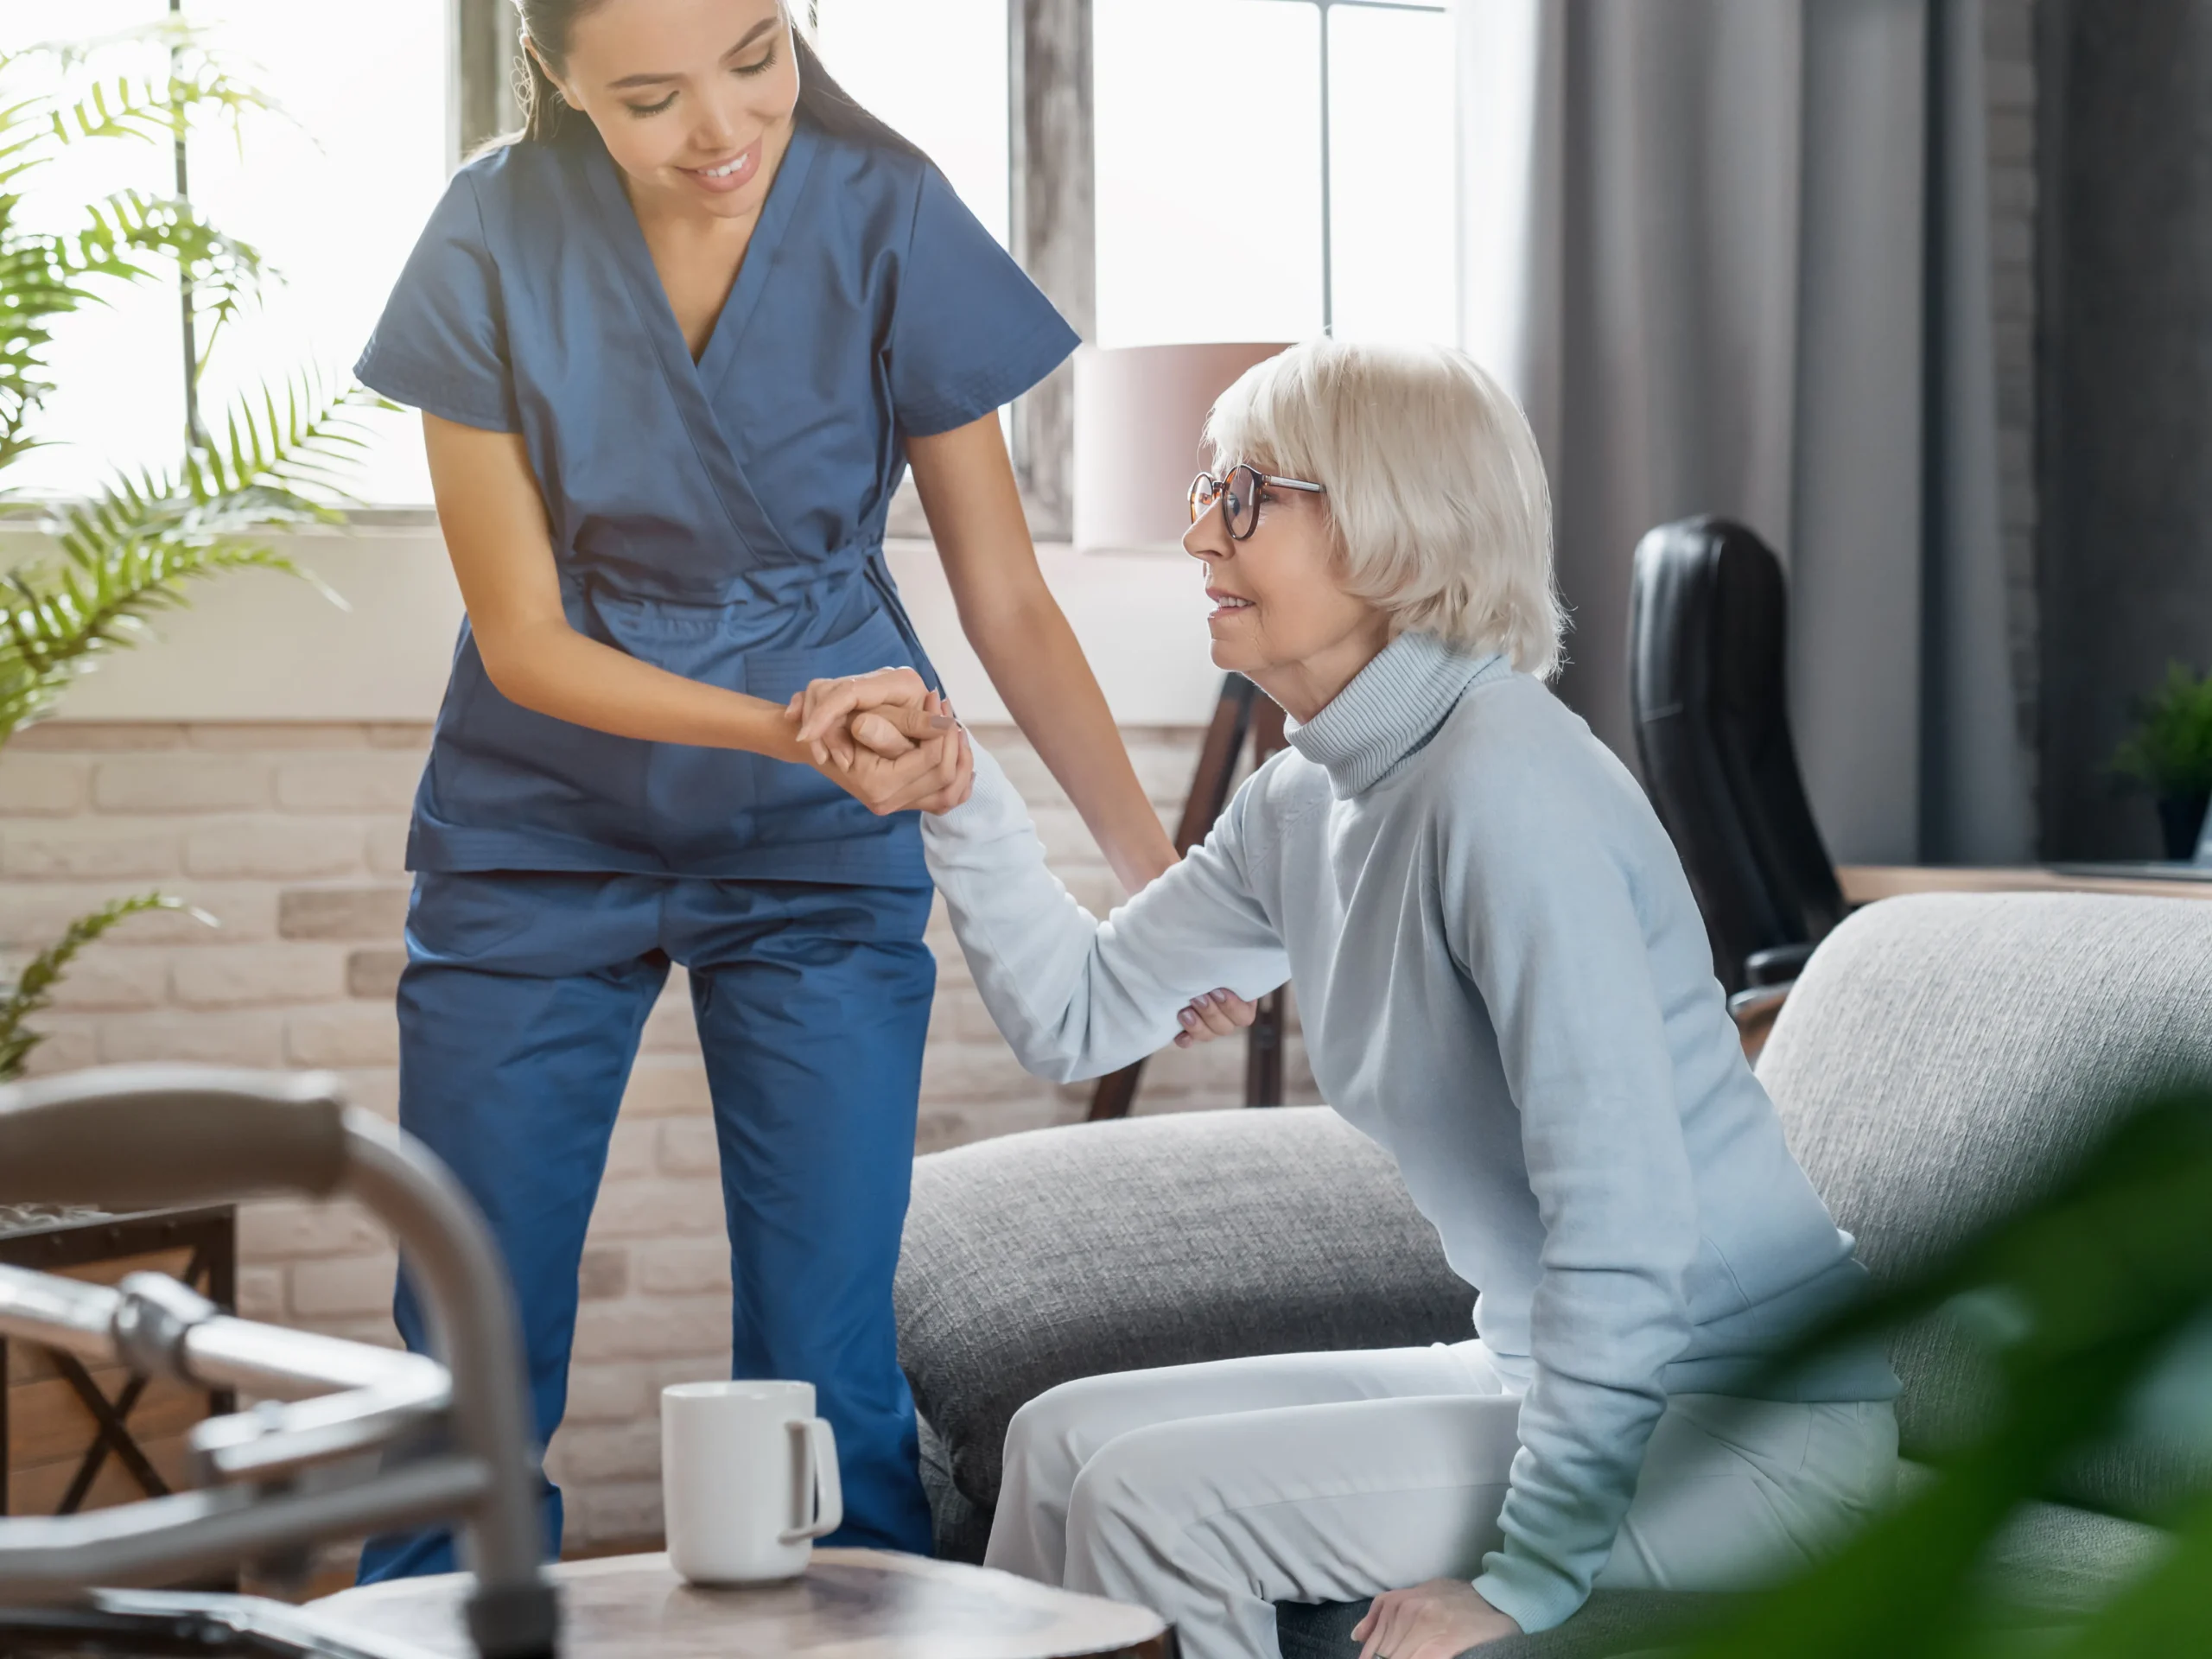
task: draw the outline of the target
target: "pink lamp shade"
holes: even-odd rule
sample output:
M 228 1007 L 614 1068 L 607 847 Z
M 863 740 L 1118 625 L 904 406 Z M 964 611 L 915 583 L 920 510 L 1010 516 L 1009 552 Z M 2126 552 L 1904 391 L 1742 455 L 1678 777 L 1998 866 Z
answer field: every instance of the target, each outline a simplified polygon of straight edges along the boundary
M 1217 396 L 1252 365 L 1287 349 L 1282 343 L 1204 343 L 1106 349 L 1085 346 L 1075 355 L 1073 539 L 1079 550 L 1175 553 L 1189 524 L 1186 493 L 1202 464 L 1199 446 L 1204 421 Z

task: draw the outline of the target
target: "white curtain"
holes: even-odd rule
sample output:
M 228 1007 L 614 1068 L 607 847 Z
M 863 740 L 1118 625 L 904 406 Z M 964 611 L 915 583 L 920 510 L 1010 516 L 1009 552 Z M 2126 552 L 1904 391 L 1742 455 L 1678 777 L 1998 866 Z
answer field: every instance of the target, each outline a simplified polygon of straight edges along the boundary
M 1462 334 L 1528 407 L 1552 473 L 1561 584 L 1573 616 L 1563 693 L 1631 763 L 1624 656 L 1630 558 L 1644 530 L 1696 512 L 1719 512 L 1747 522 L 1783 555 L 1791 579 L 1791 715 L 1809 795 L 1833 854 L 1843 861 L 2020 861 L 2031 855 L 2031 817 L 2012 693 L 1998 518 L 1979 0 L 1459 0 Z

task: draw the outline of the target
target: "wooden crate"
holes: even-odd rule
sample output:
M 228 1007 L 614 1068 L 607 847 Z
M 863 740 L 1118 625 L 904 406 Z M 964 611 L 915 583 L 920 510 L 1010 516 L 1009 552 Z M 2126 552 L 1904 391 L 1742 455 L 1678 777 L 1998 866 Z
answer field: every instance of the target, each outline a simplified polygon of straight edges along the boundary
M 174 1381 L 138 1378 L 119 1365 L 87 1366 L 72 1356 L 23 1342 L 0 1342 L 0 1515 L 64 1515 L 161 1495 L 186 1487 L 188 1438 L 194 1423 L 235 1408 L 228 1391 L 201 1390 Z M 131 1271 L 153 1270 L 179 1277 L 226 1309 L 234 1306 L 236 1269 L 235 1211 L 228 1205 L 67 1222 L 0 1236 L 0 1263 L 101 1283 L 115 1283 Z

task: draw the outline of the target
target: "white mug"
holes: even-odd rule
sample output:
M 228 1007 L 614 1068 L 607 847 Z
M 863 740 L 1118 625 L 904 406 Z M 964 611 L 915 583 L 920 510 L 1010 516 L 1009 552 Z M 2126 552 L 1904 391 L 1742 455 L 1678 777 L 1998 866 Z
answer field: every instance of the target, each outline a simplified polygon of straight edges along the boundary
M 791 1578 L 805 1572 L 814 1541 L 842 1524 L 842 1484 L 830 1425 L 815 1415 L 815 1388 L 810 1382 L 733 1380 L 676 1384 L 663 1389 L 661 1419 L 665 1530 L 671 1563 L 685 1580 L 700 1586 L 747 1584 Z

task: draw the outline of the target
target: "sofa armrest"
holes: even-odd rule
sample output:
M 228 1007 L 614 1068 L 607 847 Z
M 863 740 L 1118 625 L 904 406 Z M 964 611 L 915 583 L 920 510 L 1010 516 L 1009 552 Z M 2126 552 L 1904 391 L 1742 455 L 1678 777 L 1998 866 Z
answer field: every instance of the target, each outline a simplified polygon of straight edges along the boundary
M 919 1158 L 896 1288 L 900 1357 L 921 1413 L 942 1440 L 954 1486 L 985 1512 L 995 1505 L 1006 1425 L 1021 1404 L 1065 1381 L 1100 1373 L 1262 1353 L 1401 1346 L 1470 1338 L 1473 1291 L 1445 1264 L 1437 1235 L 1414 1207 L 1389 1157 L 1325 1107 L 1157 1116 L 1029 1132 Z
M 1746 985 L 1752 988 L 1771 988 L 1792 982 L 1798 977 L 1816 948 L 1814 944 L 1802 943 L 1767 948 L 1751 953 L 1745 959 L 1744 970 Z

